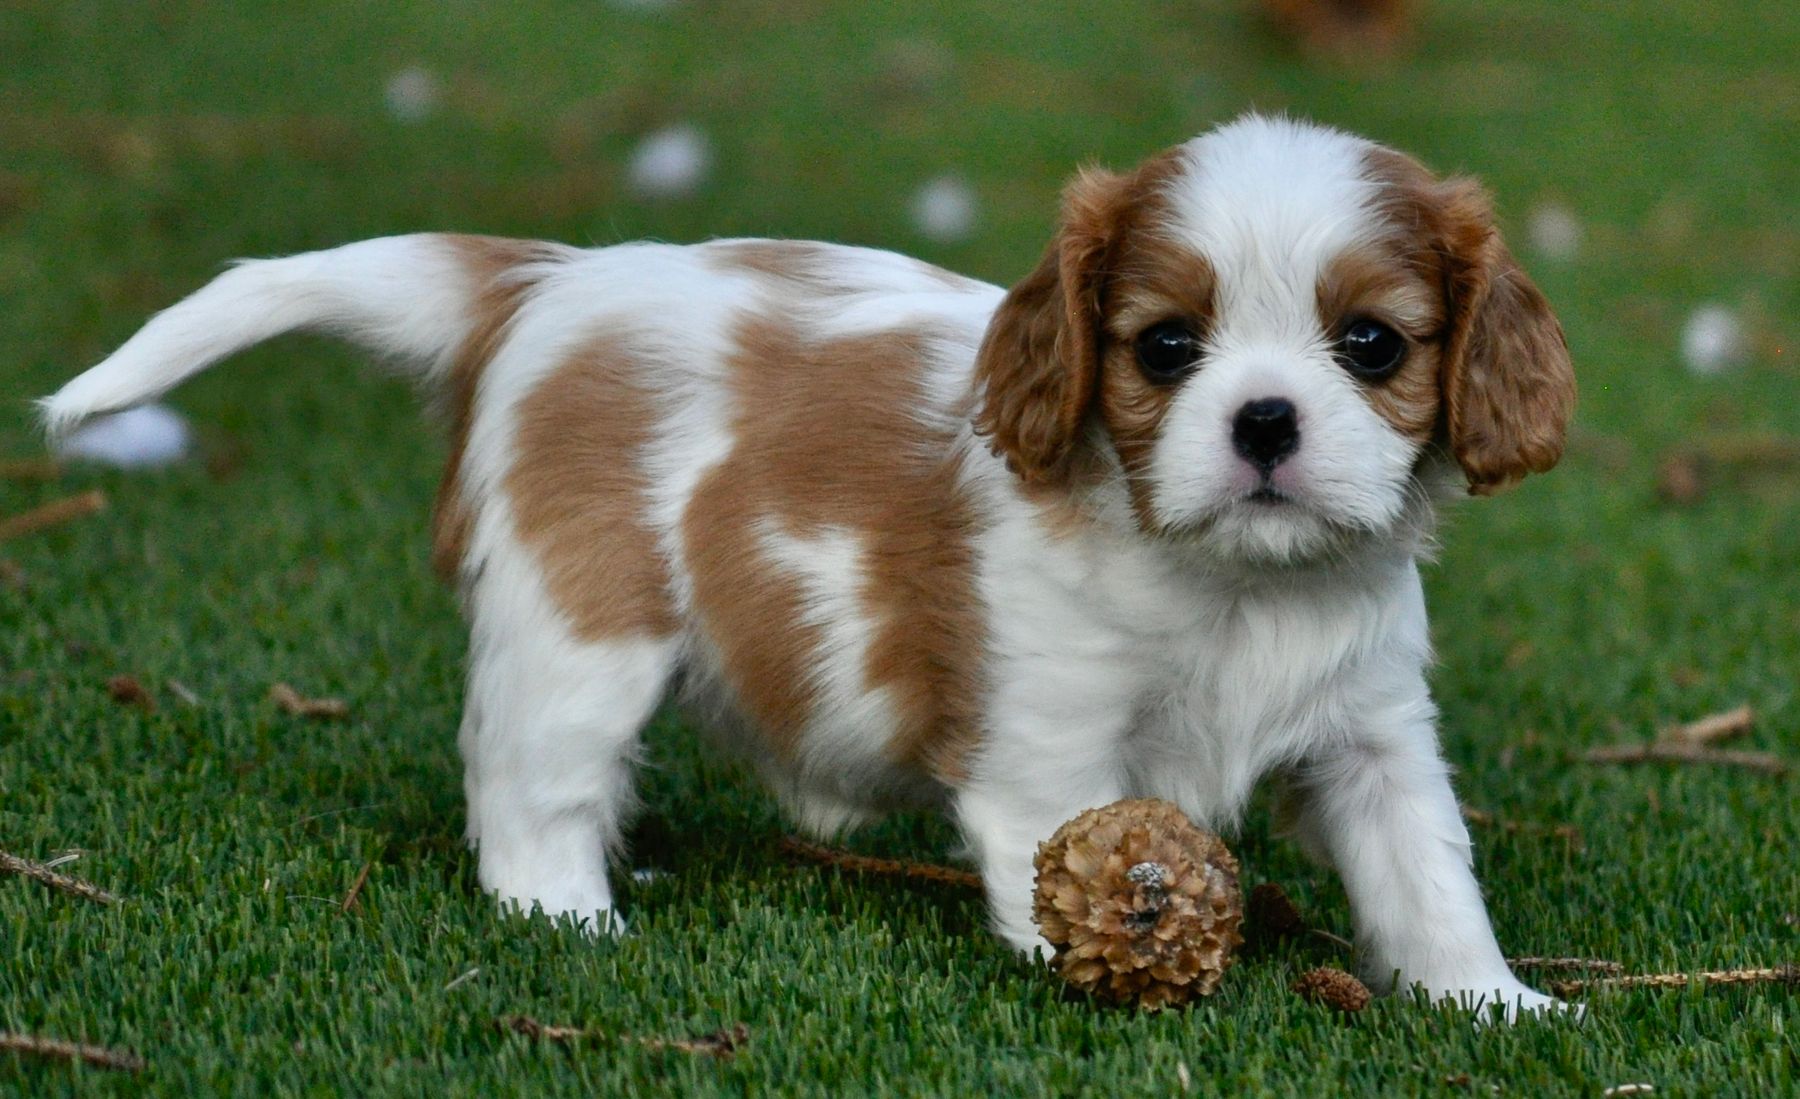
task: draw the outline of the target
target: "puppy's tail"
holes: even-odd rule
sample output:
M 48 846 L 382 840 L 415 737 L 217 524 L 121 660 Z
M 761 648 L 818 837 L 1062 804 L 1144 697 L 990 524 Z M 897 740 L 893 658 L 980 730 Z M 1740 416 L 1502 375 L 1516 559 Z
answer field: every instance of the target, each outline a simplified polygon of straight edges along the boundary
M 569 250 L 541 243 L 441 234 L 420 234 L 367 240 L 332 249 L 273 259 L 240 261 L 203 288 L 154 317 L 113 354 L 38 403 L 46 431 L 53 440 L 92 415 L 122 409 L 152 399 L 230 355 L 288 331 L 307 330 L 330 332 L 385 356 L 406 372 L 433 382 L 444 375 L 481 318 L 481 303 L 513 280 L 523 286 L 522 268 L 557 259 Z

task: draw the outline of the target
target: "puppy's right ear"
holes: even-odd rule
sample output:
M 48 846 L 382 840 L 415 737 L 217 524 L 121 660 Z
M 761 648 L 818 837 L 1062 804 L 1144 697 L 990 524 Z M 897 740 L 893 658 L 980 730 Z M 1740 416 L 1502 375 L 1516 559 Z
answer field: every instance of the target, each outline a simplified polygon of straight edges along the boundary
M 1029 482 L 1049 482 L 1065 469 L 1095 394 L 1100 346 L 1101 300 L 1106 259 L 1115 243 L 1131 177 L 1086 169 L 1064 190 L 1060 227 L 1036 269 L 1010 290 L 990 322 L 975 362 L 979 402 L 975 427 L 1013 471 Z

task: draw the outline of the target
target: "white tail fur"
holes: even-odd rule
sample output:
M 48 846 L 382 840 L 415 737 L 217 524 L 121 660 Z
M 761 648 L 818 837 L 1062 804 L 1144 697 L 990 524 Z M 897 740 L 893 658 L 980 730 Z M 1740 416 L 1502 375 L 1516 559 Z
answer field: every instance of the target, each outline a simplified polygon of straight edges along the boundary
M 469 333 L 473 300 L 481 288 L 448 239 L 435 233 L 366 240 L 333 249 L 274 259 L 242 261 L 187 298 L 155 316 L 113 354 L 39 402 L 45 428 L 54 440 L 91 415 L 127 408 L 153 398 L 226 357 L 282 333 L 302 329 L 325 330 L 388 356 L 411 370 L 429 376 L 442 370 Z

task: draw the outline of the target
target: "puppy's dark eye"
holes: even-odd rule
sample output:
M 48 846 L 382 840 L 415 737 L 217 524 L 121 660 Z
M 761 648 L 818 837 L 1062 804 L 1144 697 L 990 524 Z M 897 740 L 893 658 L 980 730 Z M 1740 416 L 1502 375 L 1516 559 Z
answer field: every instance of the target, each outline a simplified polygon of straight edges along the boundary
M 1141 369 L 1150 380 L 1161 383 L 1173 382 L 1182 376 L 1197 363 L 1201 354 L 1201 338 L 1184 323 L 1172 321 L 1154 325 L 1140 333 L 1136 340 L 1136 354 Z
M 1404 362 L 1407 350 L 1406 339 L 1391 327 L 1373 320 L 1361 319 L 1349 323 L 1339 341 L 1337 355 L 1344 368 L 1357 377 L 1366 381 L 1379 382 L 1393 375 Z

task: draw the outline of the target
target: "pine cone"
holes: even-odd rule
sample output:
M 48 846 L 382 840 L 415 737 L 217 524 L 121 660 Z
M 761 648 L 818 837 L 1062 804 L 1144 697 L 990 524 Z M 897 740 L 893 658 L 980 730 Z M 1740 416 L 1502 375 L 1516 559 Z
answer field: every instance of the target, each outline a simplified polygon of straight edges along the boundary
M 1052 966 L 1078 989 L 1153 1010 L 1215 991 L 1241 940 L 1242 905 L 1237 862 L 1218 837 L 1199 829 L 1174 805 L 1157 799 L 1139 799 L 1088 810 L 1062 826 L 1038 851 L 1034 917 L 1044 937 L 1056 948 Z
M 1319 967 L 1302 974 L 1293 984 L 1292 989 L 1310 1002 L 1323 1003 L 1345 1013 L 1360 1012 L 1371 1002 L 1371 992 L 1358 978 L 1342 970 L 1330 967 Z

